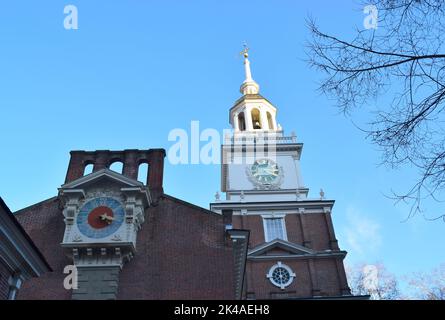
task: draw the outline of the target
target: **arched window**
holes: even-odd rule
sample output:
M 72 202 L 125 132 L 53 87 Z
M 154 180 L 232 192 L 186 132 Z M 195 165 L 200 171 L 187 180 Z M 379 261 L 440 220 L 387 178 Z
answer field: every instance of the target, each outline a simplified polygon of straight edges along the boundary
M 244 131 L 246 130 L 246 126 L 244 112 L 241 112 L 238 116 L 238 126 L 240 131 Z
M 123 163 L 120 161 L 116 161 L 111 164 L 109 169 L 118 173 L 122 174 L 123 172 Z
M 148 184 L 148 167 L 149 167 L 147 163 L 142 163 L 139 165 L 138 172 L 138 178 L 137 180 L 145 184 Z
M 253 129 L 262 129 L 262 126 L 260 116 L 260 111 L 256 108 L 255 108 L 251 110 L 252 122 Z
M 273 124 L 273 120 L 272 116 L 268 111 L 267 114 L 267 118 L 269 129 L 272 130 L 274 129 Z
M 93 171 L 93 169 L 94 165 L 90 163 L 87 163 L 84 169 L 84 176 L 92 173 Z

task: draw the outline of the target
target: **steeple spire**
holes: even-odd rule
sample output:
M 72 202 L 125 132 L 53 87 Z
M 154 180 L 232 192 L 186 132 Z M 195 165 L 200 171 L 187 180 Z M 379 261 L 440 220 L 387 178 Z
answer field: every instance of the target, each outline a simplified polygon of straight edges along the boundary
M 248 53 L 249 49 L 246 43 L 244 45 L 244 50 L 240 53 L 242 53 L 244 57 L 245 75 L 245 79 L 240 88 L 240 92 L 244 95 L 251 94 L 258 94 L 259 92 L 259 85 L 253 80 L 251 72 L 250 63 L 249 58 L 248 60 L 249 55 Z

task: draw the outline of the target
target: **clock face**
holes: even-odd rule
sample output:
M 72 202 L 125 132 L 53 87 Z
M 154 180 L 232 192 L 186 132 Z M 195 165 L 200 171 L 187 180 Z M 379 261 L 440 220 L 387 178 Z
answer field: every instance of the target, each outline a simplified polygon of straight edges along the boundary
M 113 198 L 105 197 L 99 197 L 86 202 L 80 210 L 77 219 L 77 225 L 80 232 L 87 237 L 97 239 L 106 237 L 117 231 L 124 221 L 125 212 L 120 202 Z
M 278 180 L 280 171 L 277 164 L 271 160 L 267 159 L 262 159 L 254 162 L 250 169 L 250 172 L 253 178 L 258 182 L 264 185 L 268 185 L 276 183 Z

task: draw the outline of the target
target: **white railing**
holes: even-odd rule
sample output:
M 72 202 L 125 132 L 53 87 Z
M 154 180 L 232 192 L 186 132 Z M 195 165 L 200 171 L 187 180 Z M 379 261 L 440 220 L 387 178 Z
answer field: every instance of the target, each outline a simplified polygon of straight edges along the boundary
M 282 144 L 297 143 L 297 137 L 293 132 L 291 136 L 283 136 L 282 132 L 274 132 L 272 133 L 264 131 L 266 132 L 247 132 L 231 134 L 227 134 L 224 140 L 226 144 L 244 144 L 271 143 Z

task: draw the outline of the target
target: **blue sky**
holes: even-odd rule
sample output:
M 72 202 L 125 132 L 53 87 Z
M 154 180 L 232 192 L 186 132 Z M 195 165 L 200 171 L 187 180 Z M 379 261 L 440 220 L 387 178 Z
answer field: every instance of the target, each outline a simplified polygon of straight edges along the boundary
M 243 64 L 239 53 L 245 40 L 250 44 L 253 77 L 261 85 L 261 93 L 278 107 L 278 121 L 287 132 L 296 131 L 299 141 L 304 143 L 302 162 L 303 177 L 312 197 L 317 197 L 320 188 L 324 189 L 327 198 L 336 200 L 333 217 L 340 246 L 349 251 L 348 263 L 381 261 L 393 272 L 399 275 L 422 270 L 427 271 L 445 261 L 443 246 L 445 239 L 444 222 L 427 222 L 420 216 L 403 223 L 408 213 L 408 207 L 395 204 L 384 196 L 392 190 L 404 191 L 417 176 L 411 168 L 393 170 L 379 166 L 380 154 L 353 125 L 351 121 L 339 114 L 333 102 L 317 92 L 317 83 L 321 78 L 316 71 L 309 69 L 305 61 L 304 45 L 309 35 L 304 23 L 308 15 L 315 17 L 322 29 L 349 39 L 363 22 L 362 8 L 354 1 L 329 2 L 325 1 L 195 1 L 48 1 L 42 2 L 18 0 L 0 3 L 0 153 L 0 194 L 11 208 L 16 210 L 56 195 L 57 189 L 64 181 L 70 150 L 169 148 L 168 133 L 175 128 L 189 129 L 191 120 L 199 120 L 201 129 L 214 128 L 220 131 L 228 127 L 228 111 L 239 95 L 239 86 L 243 80 Z M 220 168 L 216 165 L 172 165 L 167 162 L 165 169 L 165 189 L 167 193 L 207 208 L 220 184 Z M 79 11 L 79 30 L 64 30 L 64 5 L 75 4 Z M 352 115 L 355 122 L 367 122 L 368 114 L 358 112 Z M 431 203 L 428 214 L 433 216 L 439 208 Z

